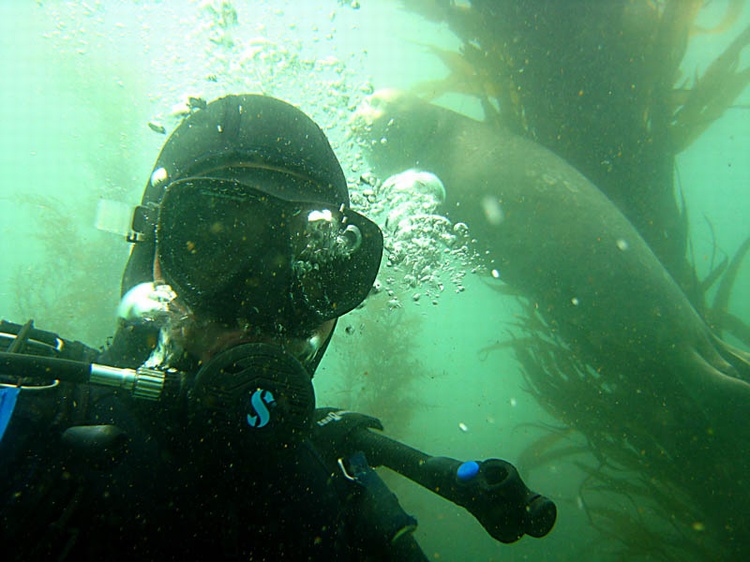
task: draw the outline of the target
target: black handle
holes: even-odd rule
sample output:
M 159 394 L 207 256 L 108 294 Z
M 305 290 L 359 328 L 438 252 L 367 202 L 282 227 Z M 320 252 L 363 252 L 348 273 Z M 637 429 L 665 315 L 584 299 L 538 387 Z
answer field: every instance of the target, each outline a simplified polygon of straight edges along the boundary
M 556 520 L 556 506 L 550 499 L 530 490 L 523 482 L 514 466 L 507 462 L 497 459 L 475 462 L 463 462 L 445 457 L 432 457 L 401 443 L 369 430 L 363 429 L 349 434 L 350 446 L 361 449 L 374 466 L 384 465 L 390 468 L 454 503 L 467 509 L 483 526 L 491 536 L 504 543 L 513 543 L 525 534 L 539 538 L 549 533 Z

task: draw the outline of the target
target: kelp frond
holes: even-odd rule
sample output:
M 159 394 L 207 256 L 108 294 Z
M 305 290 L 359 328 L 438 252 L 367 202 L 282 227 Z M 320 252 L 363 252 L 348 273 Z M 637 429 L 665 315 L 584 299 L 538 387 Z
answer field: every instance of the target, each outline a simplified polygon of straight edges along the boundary
M 739 69 L 740 59 L 743 52 L 750 44 L 750 26 L 748 26 L 732 43 L 706 70 L 701 76 L 695 79 L 695 83 L 682 104 L 675 109 L 670 127 L 671 144 L 675 152 L 680 152 L 691 144 L 734 103 L 737 98 L 750 84 L 750 68 Z
M 462 94 L 477 98 L 481 103 L 488 121 L 495 122 L 498 118 L 499 112 L 493 104 L 500 98 L 501 93 L 498 89 L 501 82 L 496 74 L 489 71 L 487 65 L 482 63 L 481 58 L 486 57 L 486 53 L 474 45 L 466 43 L 457 52 L 428 45 L 423 46 L 428 49 L 448 68 L 449 72 L 447 77 L 435 80 L 423 81 L 412 88 L 413 93 L 428 101 L 432 101 L 445 94 L 452 93 Z
M 713 300 L 712 305 L 706 312 L 706 319 L 713 331 L 720 335 L 726 330 L 746 345 L 750 347 L 750 327 L 738 318 L 731 315 L 729 311 L 730 299 L 738 277 L 741 266 L 750 251 L 750 238 L 747 238 L 741 245 L 729 263 L 720 279 L 716 294 Z

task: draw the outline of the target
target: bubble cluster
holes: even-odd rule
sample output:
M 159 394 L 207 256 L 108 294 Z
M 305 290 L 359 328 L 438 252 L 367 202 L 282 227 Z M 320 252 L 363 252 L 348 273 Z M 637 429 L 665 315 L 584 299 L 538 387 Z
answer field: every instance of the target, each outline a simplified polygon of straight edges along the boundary
M 385 248 L 384 263 L 379 280 L 378 290 L 388 292 L 390 308 L 401 308 L 401 297 L 417 304 L 428 302 L 436 305 L 444 291 L 459 293 L 464 291 L 463 280 L 467 272 L 476 270 L 478 261 L 467 226 L 461 222 L 455 224 L 438 212 L 446 197 L 442 182 L 434 174 L 416 170 L 409 170 L 381 182 L 371 174 L 363 174 L 357 183 L 350 185 L 353 206 L 377 222 L 383 231 Z

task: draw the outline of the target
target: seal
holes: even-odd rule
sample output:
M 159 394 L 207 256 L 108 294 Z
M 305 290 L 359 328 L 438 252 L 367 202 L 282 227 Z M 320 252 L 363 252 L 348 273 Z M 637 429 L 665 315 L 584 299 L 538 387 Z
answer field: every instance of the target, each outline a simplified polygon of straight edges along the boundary
M 533 301 L 552 328 L 595 369 L 603 373 L 624 373 L 642 379 L 644 389 L 693 410 L 701 425 L 728 442 L 737 443 L 740 432 L 750 437 L 745 418 L 750 409 L 750 356 L 718 340 L 630 222 L 600 190 L 560 157 L 534 142 L 484 124 L 397 90 L 380 90 L 369 96 L 357 111 L 351 125 L 376 174 L 382 177 L 414 167 L 435 173 L 444 183 L 447 194 L 444 210 L 452 220 L 466 222 L 473 237 L 486 246 L 491 263 L 502 279 Z

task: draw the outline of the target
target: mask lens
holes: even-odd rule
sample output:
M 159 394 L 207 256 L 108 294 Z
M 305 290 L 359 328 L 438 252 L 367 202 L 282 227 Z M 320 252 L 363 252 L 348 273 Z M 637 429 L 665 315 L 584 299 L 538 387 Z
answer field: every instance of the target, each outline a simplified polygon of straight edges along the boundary
M 265 248 L 274 229 L 274 222 L 268 218 L 274 211 L 268 201 L 260 197 L 234 197 L 222 191 L 208 190 L 191 183 L 174 187 L 165 197 L 159 219 L 158 242 L 162 267 L 192 291 L 207 294 L 231 281 L 244 265 L 240 261 L 229 259 L 233 252 L 257 256 L 261 248 Z M 266 217 L 262 222 L 257 217 Z
M 161 205 L 157 229 L 158 256 L 165 279 L 189 305 L 198 311 L 209 311 L 214 316 L 228 321 L 240 318 L 252 322 L 254 316 L 290 324 L 299 323 L 311 325 L 340 316 L 359 305 L 368 294 L 377 273 L 382 253 L 382 236 L 378 227 L 366 218 L 348 209 L 332 209 L 322 204 L 289 202 L 270 196 L 246 185 L 223 179 L 200 178 L 179 181 L 168 186 Z
M 313 209 L 301 215 L 305 222 L 294 230 L 293 294 L 295 307 L 315 313 L 323 320 L 342 315 L 356 307 L 366 298 L 378 272 L 382 253 L 382 235 L 377 225 L 351 210 L 335 211 Z

